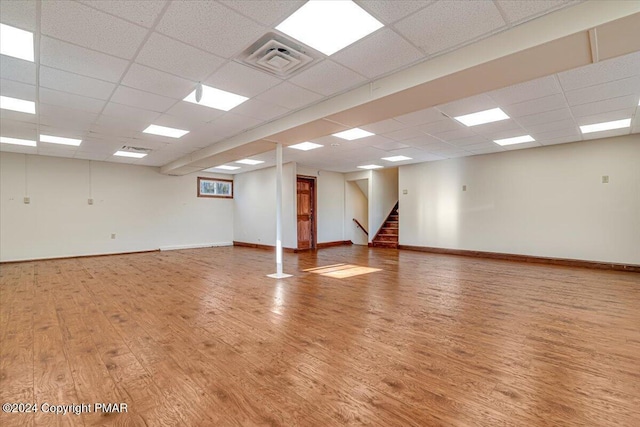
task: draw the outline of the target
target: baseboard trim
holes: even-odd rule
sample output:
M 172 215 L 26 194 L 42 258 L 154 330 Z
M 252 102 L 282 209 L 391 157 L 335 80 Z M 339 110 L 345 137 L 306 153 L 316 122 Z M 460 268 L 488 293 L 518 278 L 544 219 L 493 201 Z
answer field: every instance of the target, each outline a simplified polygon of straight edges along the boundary
M 244 242 L 237 241 L 233 241 L 233 246 L 246 247 L 260 249 L 271 250 L 275 250 L 275 246 L 271 245 L 260 244 Z M 283 250 L 285 252 L 293 253 L 297 250 L 293 248 L 288 248 L 284 247 Z
M 190 245 L 180 245 L 164 246 L 160 247 L 160 251 L 180 250 L 185 249 L 194 249 L 214 247 L 218 247 L 233 246 L 233 242 L 220 242 L 216 243 L 210 243 Z
M 620 271 L 640 273 L 640 265 L 632 264 L 609 263 L 604 262 L 556 258 L 513 254 L 490 252 L 441 248 L 406 245 L 398 245 L 398 249 L 452 255 L 513 261 L 578 267 L 596 269 Z
M 57 257 L 47 257 L 27 259 L 15 260 L 0 261 L 0 264 L 25 263 L 28 262 L 40 261 L 61 260 L 66 260 L 83 258 L 96 257 L 102 257 L 122 255 L 142 254 L 156 252 L 160 251 L 160 249 L 153 249 L 151 250 L 131 251 L 127 252 L 105 253 L 97 254 L 77 255 Z
M 339 246 L 347 245 L 349 246 L 354 244 L 351 240 L 344 240 L 342 241 L 338 241 L 326 242 L 318 243 L 316 246 L 317 249 L 323 249 L 325 248 Z

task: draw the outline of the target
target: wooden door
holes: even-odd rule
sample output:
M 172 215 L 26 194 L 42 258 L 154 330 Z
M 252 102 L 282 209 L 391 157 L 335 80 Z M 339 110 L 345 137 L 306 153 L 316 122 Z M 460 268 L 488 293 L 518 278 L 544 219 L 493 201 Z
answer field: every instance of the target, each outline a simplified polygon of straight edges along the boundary
M 315 248 L 316 239 L 315 232 L 315 178 L 297 177 L 297 249 L 310 249 Z

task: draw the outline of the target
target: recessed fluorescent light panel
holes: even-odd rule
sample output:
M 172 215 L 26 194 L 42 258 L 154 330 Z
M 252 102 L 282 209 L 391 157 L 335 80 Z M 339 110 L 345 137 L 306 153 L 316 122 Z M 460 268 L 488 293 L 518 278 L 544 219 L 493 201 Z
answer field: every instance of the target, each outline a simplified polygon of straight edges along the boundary
M 235 162 L 236 163 L 250 165 L 257 165 L 263 163 L 265 161 L 248 159 L 243 159 Z
M 202 85 L 202 95 L 200 102 L 196 101 L 196 89 L 186 97 L 185 96 L 184 101 L 224 111 L 228 111 L 239 105 L 249 99 L 249 98 L 211 87 L 210 86 Z
M 214 167 L 215 169 L 230 170 L 235 170 L 240 169 L 240 167 L 227 165 L 222 165 Z
M 318 148 L 323 147 L 323 145 L 310 142 L 305 142 L 297 144 L 293 145 L 290 145 L 289 148 L 297 149 L 298 150 L 307 151 Z
M 399 156 L 395 156 L 382 158 L 382 160 L 390 161 L 391 162 L 395 162 L 407 160 L 411 160 L 412 158 L 406 156 L 398 155 Z
M 40 141 L 49 143 L 65 145 L 78 146 L 81 144 L 82 140 L 78 139 L 67 138 L 48 135 L 44 135 L 40 134 Z
M 372 164 L 368 165 L 364 165 L 360 166 L 356 166 L 361 169 L 374 169 L 383 168 L 383 166 Z
M 279 25 L 275 28 L 326 55 L 330 55 L 357 41 L 380 28 L 384 25 L 352 1 L 311 0 L 306 3 Z
M 525 136 L 521 136 L 503 139 L 494 140 L 495 143 L 502 146 L 511 145 L 535 141 L 535 139 L 529 135 L 523 135 Z
M 630 127 L 631 119 L 625 119 L 621 120 L 613 121 L 581 126 L 580 127 L 582 134 L 604 131 L 609 130 L 619 129 L 623 128 Z
M 34 50 L 33 33 L 10 26 L 4 24 L 0 24 L 0 52 L 1 54 L 33 62 L 34 60 Z
M 174 138 L 179 138 L 190 132 L 189 131 L 167 127 L 155 125 L 149 125 L 143 132 L 145 133 L 163 136 Z
M 23 100 L 15 98 L 4 96 L 0 96 L 0 109 L 4 109 L 31 114 L 35 114 L 35 103 L 31 101 Z
M 116 156 L 126 157 L 135 158 L 142 158 L 148 155 L 146 154 L 148 153 L 140 153 L 124 151 L 118 151 L 113 155 Z
M 506 114 L 499 108 L 495 108 L 493 109 L 487 110 L 461 116 L 454 117 L 456 120 L 469 127 L 508 119 L 511 118 Z
M 354 140 L 370 136 L 375 135 L 375 134 L 359 128 L 354 128 L 349 130 L 333 134 L 333 136 L 343 139 L 348 140 Z
M 4 143 L 9 144 L 25 146 L 36 147 L 37 145 L 36 141 L 21 139 L 16 138 L 4 137 L 0 136 L 0 143 Z

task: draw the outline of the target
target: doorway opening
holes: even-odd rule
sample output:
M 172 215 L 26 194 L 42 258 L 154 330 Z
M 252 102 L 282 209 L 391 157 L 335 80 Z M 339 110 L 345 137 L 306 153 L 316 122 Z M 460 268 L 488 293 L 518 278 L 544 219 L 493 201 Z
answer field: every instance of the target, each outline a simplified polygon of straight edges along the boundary
M 317 236 L 316 201 L 316 177 L 297 176 L 297 249 L 316 249 Z

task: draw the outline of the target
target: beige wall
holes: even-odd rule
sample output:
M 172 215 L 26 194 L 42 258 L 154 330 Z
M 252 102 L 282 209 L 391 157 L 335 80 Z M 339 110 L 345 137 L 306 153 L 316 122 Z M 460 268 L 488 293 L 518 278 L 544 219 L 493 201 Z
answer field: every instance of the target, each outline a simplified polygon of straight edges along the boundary
M 640 135 L 619 137 L 426 163 L 400 167 L 399 177 L 400 203 L 400 244 L 444 248 L 485 251 L 598 261 L 640 264 Z M 609 175 L 610 183 L 601 183 L 603 175 Z M 462 185 L 467 185 L 467 192 L 462 191 Z
M 134 251 L 231 244 L 233 237 L 233 200 L 196 197 L 197 174 L 177 177 L 160 174 L 156 168 L 92 161 L 90 174 L 90 161 L 2 152 L 0 157 L 0 257 L 2 261 L 126 252 Z M 23 204 L 25 194 L 31 198 L 31 204 Z M 95 204 L 87 205 L 90 193 Z M 111 233 L 116 233 L 116 239 L 111 239 Z M 199 176 L 215 176 L 210 173 Z

